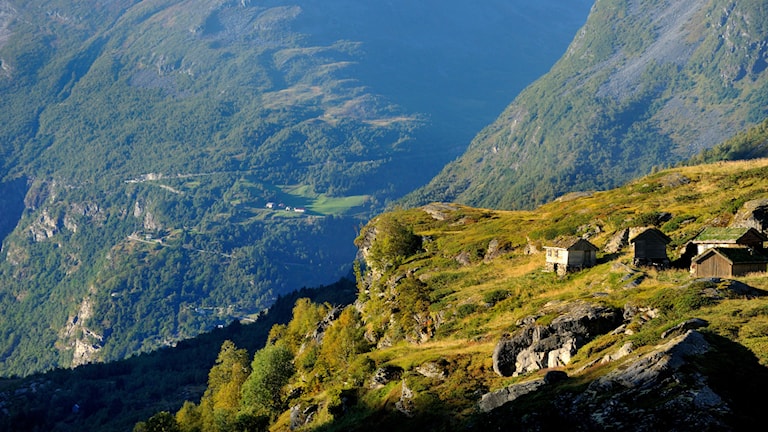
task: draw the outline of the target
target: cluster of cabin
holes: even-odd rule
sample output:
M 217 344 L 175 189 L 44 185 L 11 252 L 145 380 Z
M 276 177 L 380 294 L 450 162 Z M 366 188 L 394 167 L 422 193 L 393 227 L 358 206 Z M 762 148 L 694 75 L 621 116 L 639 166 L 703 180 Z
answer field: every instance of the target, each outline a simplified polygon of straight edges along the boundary
M 296 213 L 304 213 L 306 212 L 306 208 L 300 207 L 291 207 L 286 205 L 282 203 L 267 202 L 265 206 L 266 208 L 274 210 L 279 209 L 281 209 L 287 211 L 292 211 Z
M 738 228 L 732 227 L 724 228 L 710 227 L 705 229 L 690 243 L 695 249 L 695 254 L 690 261 L 690 270 L 693 277 L 722 277 L 726 278 L 742 276 L 752 273 L 768 271 L 768 255 L 764 247 L 768 239 L 763 233 L 753 228 Z M 596 254 L 599 249 L 589 241 L 582 238 L 562 238 L 549 245 L 544 246 L 546 253 L 546 269 L 562 275 L 596 265 L 597 261 Z M 629 239 L 633 255 L 633 263 L 638 266 L 652 266 L 665 269 L 671 265 L 667 253 L 667 246 L 672 240 L 657 228 L 634 230 Z

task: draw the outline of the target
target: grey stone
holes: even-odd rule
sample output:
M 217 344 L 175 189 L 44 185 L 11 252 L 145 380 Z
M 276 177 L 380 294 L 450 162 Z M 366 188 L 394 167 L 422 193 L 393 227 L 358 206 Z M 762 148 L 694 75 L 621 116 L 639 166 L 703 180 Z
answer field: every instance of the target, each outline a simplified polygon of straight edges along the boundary
M 768 199 L 759 199 L 746 202 L 734 217 L 734 218 L 730 225 L 734 227 L 753 228 L 757 229 L 758 231 L 765 232 L 768 230 Z
M 503 335 L 493 352 L 493 370 L 501 376 L 511 376 L 544 368 L 560 367 L 568 364 L 572 356 L 585 344 L 596 336 L 610 332 L 622 323 L 622 315 L 617 309 L 581 302 L 556 306 L 561 314 L 545 327 L 530 322 L 513 335 Z
M 694 318 L 688 320 L 673 327 L 665 331 L 661 335 L 662 340 L 672 335 L 679 334 L 692 330 L 708 326 L 709 322 L 703 319 L 699 318 Z

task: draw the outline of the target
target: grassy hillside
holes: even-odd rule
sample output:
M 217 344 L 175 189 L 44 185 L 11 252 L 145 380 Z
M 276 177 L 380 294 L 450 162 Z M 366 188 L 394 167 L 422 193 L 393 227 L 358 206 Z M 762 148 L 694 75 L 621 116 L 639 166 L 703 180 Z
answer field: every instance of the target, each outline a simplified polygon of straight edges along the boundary
M 768 36 L 766 11 L 762 2 L 692 1 L 644 1 L 604 0 L 596 2 L 589 18 L 565 54 L 550 71 L 520 94 L 504 112 L 475 137 L 466 154 L 449 164 L 429 185 L 410 195 L 407 202 L 422 204 L 431 201 L 447 201 L 492 208 L 529 208 L 577 188 L 601 189 L 614 187 L 658 167 L 667 167 L 686 159 L 765 119 L 767 72 L 763 42 Z
M 160 413 L 139 426 L 150 430 L 165 421 L 178 424 L 182 430 L 205 429 L 250 424 L 255 428 L 315 430 L 477 430 L 504 425 L 524 429 L 536 424 L 552 426 L 568 424 L 556 401 L 570 400 L 609 372 L 625 368 L 624 360 L 599 362 L 630 342 L 633 358 L 650 352 L 664 341 L 662 333 L 692 318 L 707 320 L 701 331 L 716 351 L 711 356 L 697 357 L 686 368 L 700 372 L 706 381 L 733 409 L 724 419 L 733 428 L 755 427 L 760 416 L 744 390 L 768 381 L 768 277 L 763 272 L 738 279 L 749 288 L 740 292 L 721 280 L 693 280 L 687 268 L 656 269 L 633 266 L 629 247 L 614 253 L 599 252 L 597 266 L 564 276 L 543 272 L 545 257 L 541 246 L 562 235 L 582 235 L 602 249 L 620 229 L 654 224 L 671 238 L 670 259 L 680 258 L 685 244 L 706 226 L 726 226 L 746 201 L 768 198 L 768 159 L 675 168 L 644 177 L 612 191 L 572 193 L 531 211 L 499 211 L 452 204 L 431 204 L 422 208 L 389 212 L 374 219 L 357 239 L 369 265 L 358 273 L 358 299 L 355 305 L 331 314 L 330 305 L 297 302 L 291 324 L 272 327 L 269 350 L 255 353 L 250 375 L 237 380 L 213 374 L 227 363 L 223 356 L 211 372 L 206 396 L 174 414 Z M 492 352 L 503 334 L 517 332 L 527 319 L 544 326 L 556 320 L 564 307 L 585 302 L 625 311 L 625 330 L 598 335 L 579 350 L 561 370 L 568 374 L 567 381 L 486 415 L 476 408 L 482 394 L 543 376 L 536 372 L 503 378 L 492 371 Z M 254 396 L 267 385 L 257 365 L 287 362 L 274 356 L 282 349 L 291 365 L 271 387 L 268 400 Z M 674 388 L 664 388 L 669 399 L 655 397 L 635 407 L 647 417 L 673 398 Z M 686 389 L 690 382 L 677 382 L 677 389 Z M 646 311 L 638 315 L 626 315 L 631 310 Z M 218 426 L 212 426 L 211 418 L 219 418 Z

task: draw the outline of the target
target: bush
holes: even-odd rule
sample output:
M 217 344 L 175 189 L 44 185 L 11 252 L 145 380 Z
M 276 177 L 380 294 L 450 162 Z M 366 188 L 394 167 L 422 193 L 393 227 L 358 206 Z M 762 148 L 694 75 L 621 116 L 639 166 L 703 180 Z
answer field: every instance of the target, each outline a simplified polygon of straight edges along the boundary
M 255 353 L 251 366 L 252 372 L 242 386 L 242 406 L 245 412 L 276 414 L 283 410 L 282 388 L 286 385 L 294 373 L 293 355 L 289 349 L 281 345 L 269 345 Z
M 463 318 L 474 313 L 478 308 L 477 304 L 471 303 L 461 304 L 457 309 L 457 314 L 458 318 Z
M 412 228 L 391 217 L 381 218 L 375 225 L 376 234 L 369 251 L 369 261 L 375 266 L 381 269 L 385 269 L 398 266 L 408 257 L 418 252 L 421 248 L 421 238 L 413 233 Z M 361 238 L 365 235 L 361 233 Z
M 510 291 L 501 289 L 496 290 L 486 293 L 483 297 L 483 301 L 490 306 L 497 304 L 497 303 L 506 299 L 511 296 Z

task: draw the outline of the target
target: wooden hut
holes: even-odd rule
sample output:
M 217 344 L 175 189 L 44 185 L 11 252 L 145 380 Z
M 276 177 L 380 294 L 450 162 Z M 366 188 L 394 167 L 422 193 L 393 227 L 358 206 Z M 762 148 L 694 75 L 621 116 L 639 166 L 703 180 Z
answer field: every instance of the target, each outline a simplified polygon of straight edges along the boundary
M 672 241 L 669 237 L 659 230 L 655 228 L 647 228 L 635 233 L 628 241 L 632 245 L 634 256 L 633 261 L 635 265 L 642 266 L 649 266 L 668 267 L 670 263 L 667 253 L 667 245 Z
M 697 246 L 697 255 L 703 254 L 707 249 L 716 248 L 751 248 L 761 252 L 764 242 L 768 241 L 768 237 L 753 228 L 739 228 L 735 227 L 721 228 L 710 227 L 704 229 L 692 242 Z
M 598 248 L 588 241 L 577 237 L 569 237 L 559 239 L 550 245 L 544 246 L 546 253 L 546 270 L 553 271 L 560 275 L 563 275 L 568 272 L 580 270 L 586 268 L 596 266 L 596 253 Z
M 768 271 L 768 258 L 752 249 L 748 248 L 726 248 L 714 247 L 706 250 L 702 253 L 692 259 L 691 268 L 692 275 L 696 277 L 723 277 L 727 278 L 732 277 L 743 276 L 749 273 L 764 272 Z

